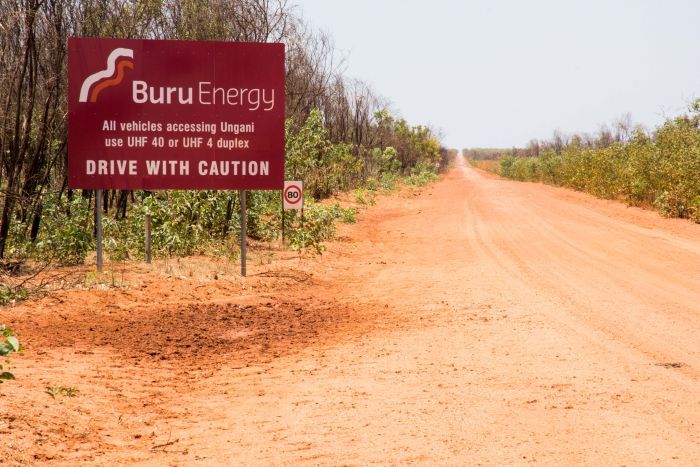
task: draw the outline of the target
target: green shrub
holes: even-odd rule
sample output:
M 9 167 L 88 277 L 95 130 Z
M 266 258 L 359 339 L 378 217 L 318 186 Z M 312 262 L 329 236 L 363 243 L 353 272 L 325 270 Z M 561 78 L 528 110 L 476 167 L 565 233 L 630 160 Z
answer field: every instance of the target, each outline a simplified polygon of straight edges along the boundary
M 335 144 L 331 142 L 327 129 L 324 125 L 319 109 L 314 109 L 310 113 L 306 121 L 298 128 L 290 118 L 286 123 L 286 141 L 285 145 L 286 155 L 286 174 L 288 180 L 303 180 L 305 191 L 316 200 L 327 197 L 338 191 L 349 189 L 359 180 L 363 167 L 363 161 L 354 155 L 352 145 L 343 143 Z
M 141 202 L 132 204 L 126 218 L 116 221 L 112 219 L 104 219 L 104 246 L 111 259 L 122 260 L 145 256 L 145 220 L 147 215 L 151 215 L 151 250 L 154 257 L 175 255 L 186 256 L 211 250 L 221 251 L 222 243 L 226 243 L 224 232 L 235 234 L 241 226 L 238 216 L 238 193 L 230 191 L 186 190 L 161 191 L 147 195 L 140 191 Z M 248 210 L 250 230 L 255 232 L 255 227 L 259 225 L 258 210 L 254 209 Z M 226 215 L 228 203 L 231 202 L 231 218 L 227 222 Z M 255 204 L 253 197 L 249 196 L 253 208 Z
M 90 208 L 88 200 L 76 195 L 68 204 L 59 200 L 54 194 L 45 197 L 43 204 L 42 224 L 34 243 L 27 246 L 27 251 L 35 258 L 41 261 L 52 262 L 63 265 L 83 264 L 88 252 L 95 248 L 93 236 L 94 223 L 93 218 L 93 212 Z
M 375 148 L 378 168 L 378 174 L 394 174 L 399 172 L 401 168 L 401 163 L 398 157 L 398 153 L 394 147 L 389 146 L 380 151 L 379 148 Z
M 306 204 L 303 214 L 303 224 L 300 211 L 291 211 L 289 226 L 290 226 L 289 241 L 290 246 L 297 252 L 308 251 L 319 254 L 325 250 L 324 241 L 332 239 L 335 234 L 335 222 L 340 221 L 348 223 L 354 223 L 356 219 L 356 210 L 352 208 L 343 208 L 337 203 L 326 205 L 313 202 Z
M 23 300 L 27 298 L 29 293 L 24 287 L 15 287 L 3 284 L 0 284 L 0 305 L 6 305 L 15 302 Z
M 538 157 L 506 157 L 500 160 L 501 176 L 522 181 L 539 181 L 587 192 L 602 198 L 625 199 L 631 204 L 652 205 L 664 216 L 688 218 L 700 223 L 700 136 L 700 99 L 691 109 L 691 114 L 667 121 L 650 136 L 638 130 L 628 142 L 611 144 L 604 147 L 582 147 L 580 138 L 575 138 L 559 155 L 552 151 L 545 151 Z
M 3 324 L 0 328 L 0 358 L 5 358 L 5 366 L 10 366 L 10 354 L 17 352 L 22 352 L 23 349 L 18 339 L 14 335 L 13 330 L 8 328 Z M 15 379 L 15 375 L 5 369 L 4 365 L 0 364 L 0 384 L 5 380 Z
M 385 173 L 380 176 L 380 185 L 383 192 L 387 193 L 395 189 L 398 181 L 399 177 L 397 173 Z
M 363 206 L 370 206 L 376 204 L 376 197 L 374 193 L 370 190 L 366 190 L 361 188 L 357 188 L 354 192 L 355 202 Z
M 413 168 L 410 175 L 405 178 L 405 183 L 409 185 L 424 186 L 439 179 L 436 166 L 429 161 L 421 160 Z

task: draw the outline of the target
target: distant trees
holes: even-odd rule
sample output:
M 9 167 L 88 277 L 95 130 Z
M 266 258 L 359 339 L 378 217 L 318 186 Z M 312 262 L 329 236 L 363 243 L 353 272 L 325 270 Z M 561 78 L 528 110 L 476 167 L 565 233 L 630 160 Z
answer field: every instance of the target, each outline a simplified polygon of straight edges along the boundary
M 286 100 L 288 135 L 294 135 L 310 124 L 322 127 L 326 145 L 321 148 L 316 165 L 321 178 L 332 172 L 323 164 L 332 164 L 335 170 L 343 170 L 342 182 L 317 186 L 315 196 L 326 196 L 334 189 L 351 186 L 371 176 L 376 169 L 377 147 L 381 155 L 386 147 L 395 148 L 402 172 L 408 172 L 419 160 L 440 161 L 441 151 L 437 137 L 430 128 L 411 125 L 387 112 L 387 102 L 363 82 L 346 78 L 341 72 L 331 37 L 309 28 L 285 0 L 4 0 L 0 6 L 0 259 L 6 256 L 8 239 L 14 238 L 16 242 L 34 242 L 42 229 L 46 200 L 51 199 L 51 216 L 61 211 L 71 219 L 75 196 L 89 204 L 94 200 L 92 191 L 73 192 L 67 189 L 66 66 L 67 59 L 66 40 L 68 36 L 165 39 L 281 42 L 286 44 Z M 114 190 L 105 192 L 103 210 L 118 220 L 128 215 L 129 206 L 140 201 L 140 196 L 131 192 Z
M 462 153 L 463 157 L 468 160 L 494 160 L 500 157 L 503 153 L 508 151 L 501 148 L 463 148 Z
M 612 128 L 603 124 L 595 134 L 583 133 L 566 134 L 559 130 L 555 130 L 551 138 L 542 140 L 534 139 L 530 140 L 524 148 L 500 149 L 467 149 L 463 150 L 466 158 L 468 153 L 471 159 L 477 160 L 482 159 L 496 159 L 502 156 L 507 155 L 514 157 L 536 157 L 545 152 L 553 152 L 560 155 L 570 145 L 575 144 L 581 147 L 603 149 L 618 143 L 628 142 L 637 132 L 645 130 L 641 127 L 633 124 L 630 114 L 626 114 L 613 122 Z
M 576 134 L 567 137 L 557 132 L 552 140 L 536 142 L 538 147 L 531 142 L 527 148 L 508 151 L 501 160 L 500 171 L 502 176 L 525 181 L 540 181 L 588 192 L 600 197 L 626 200 L 632 204 L 655 206 L 663 215 L 687 218 L 700 222 L 700 99 L 690 106 L 690 113 L 668 121 L 651 133 L 647 133 L 640 127 L 634 127 L 628 115 L 616 122 L 611 129 L 604 125 L 596 135 Z

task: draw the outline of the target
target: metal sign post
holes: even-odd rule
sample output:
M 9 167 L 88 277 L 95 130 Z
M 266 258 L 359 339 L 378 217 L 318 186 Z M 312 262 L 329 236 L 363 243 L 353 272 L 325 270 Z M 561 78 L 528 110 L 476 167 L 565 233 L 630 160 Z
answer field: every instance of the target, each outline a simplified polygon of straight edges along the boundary
M 284 190 L 282 193 L 281 220 L 281 234 L 282 246 L 284 249 L 285 241 L 285 218 L 284 197 Z
M 246 194 L 246 190 L 240 190 L 240 203 L 241 235 L 241 274 L 244 278 L 246 275 L 246 243 L 247 231 Z
M 97 254 L 97 271 L 102 272 L 103 259 L 102 240 L 102 200 L 103 194 L 102 190 L 96 190 L 96 198 L 95 202 L 96 216 L 96 232 Z
M 303 230 L 303 181 L 284 181 L 284 188 L 282 194 L 283 199 L 282 208 L 282 242 L 284 247 L 284 221 L 285 217 L 284 212 L 286 210 L 301 210 L 301 226 Z

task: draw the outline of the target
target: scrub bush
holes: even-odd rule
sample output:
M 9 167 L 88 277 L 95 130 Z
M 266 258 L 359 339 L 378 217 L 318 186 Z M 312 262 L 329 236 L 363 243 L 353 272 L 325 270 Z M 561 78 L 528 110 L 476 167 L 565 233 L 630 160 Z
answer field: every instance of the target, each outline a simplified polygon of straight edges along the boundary
M 22 352 L 23 349 L 18 339 L 14 335 L 13 330 L 5 327 L 3 324 L 0 328 L 0 358 L 4 358 L 5 365 L 0 364 L 0 384 L 5 380 L 15 379 L 14 374 L 5 370 L 9 370 L 10 360 L 10 354 L 17 352 Z M 6 365 L 9 368 L 5 368 Z
M 602 198 L 627 200 L 632 205 L 654 206 L 663 216 L 688 218 L 700 223 L 700 100 L 691 109 L 690 114 L 667 121 L 650 135 L 638 130 L 625 142 L 617 142 L 601 147 L 582 146 L 580 139 L 575 137 L 559 154 L 549 149 L 536 157 L 503 157 L 500 162 L 500 174 L 505 177 L 522 181 L 537 181 L 587 192 Z
M 428 161 L 419 161 L 412 169 L 410 175 L 405 178 L 405 183 L 409 185 L 424 186 L 438 179 L 437 169 L 434 164 Z
M 303 226 L 302 224 L 301 211 L 290 211 L 290 228 L 289 243 L 292 249 L 298 252 L 306 250 L 320 255 L 325 249 L 324 241 L 332 239 L 336 230 L 335 223 L 339 221 L 349 223 L 355 223 L 356 210 L 352 208 L 343 208 L 337 203 L 326 205 L 311 201 L 305 207 L 303 214 Z
M 35 241 L 25 243 L 23 248 L 27 254 L 40 261 L 66 265 L 82 264 L 88 254 L 95 246 L 93 235 L 94 224 L 92 211 L 88 201 L 82 197 L 78 196 L 66 202 L 52 194 L 46 197 L 43 203 L 42 217 L 43 221 Z M 21 241 L 13 244 L 22 245 Z
M 8 285 L 0 284 L 0 305 L 5 305 L 22 300 L 26 299 L 28 296 L 28 291 L 23 287 L 15 287 Z

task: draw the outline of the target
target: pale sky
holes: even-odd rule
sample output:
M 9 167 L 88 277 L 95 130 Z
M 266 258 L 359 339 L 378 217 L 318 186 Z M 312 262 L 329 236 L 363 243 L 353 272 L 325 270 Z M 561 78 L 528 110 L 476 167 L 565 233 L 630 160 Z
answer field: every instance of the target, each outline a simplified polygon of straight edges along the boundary
M 681 114 L 689 102 L 700 96 L 700 0 L 422 0 L 291 0 L 311 25 L 332 34 L 337 48 L 345 58 L 345 75 L 369 82 L 376 91 L 390 100 L 394 110 L 413 123 L 426 123 L 443 132 L 445 145 L 456 148 L 524 146 L 531 138 L 549 138 L 554 130 L 594 132 L 602 125 L 630 112 L 634 122 L 653 128 L 666 117 Z

